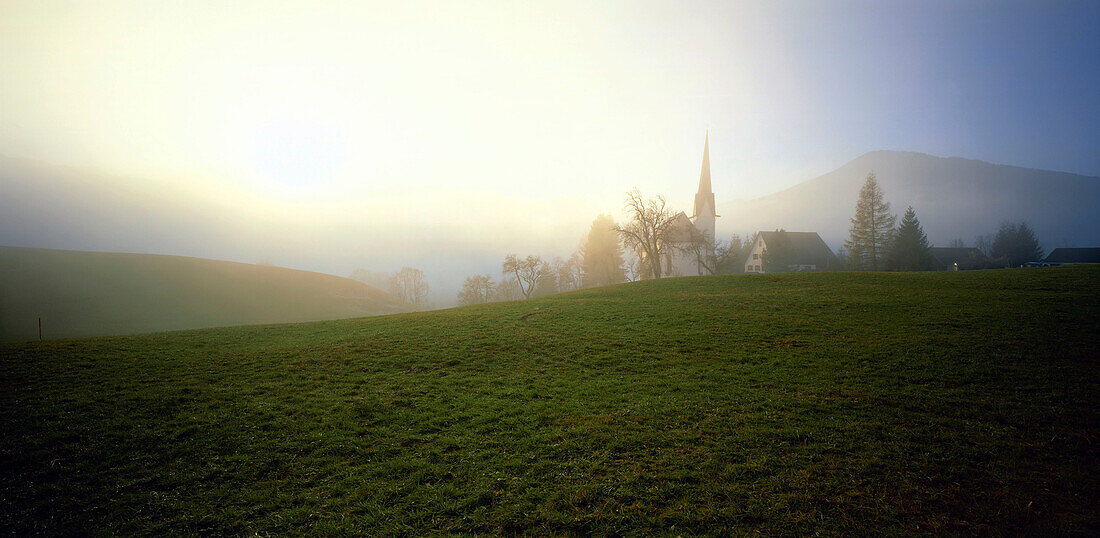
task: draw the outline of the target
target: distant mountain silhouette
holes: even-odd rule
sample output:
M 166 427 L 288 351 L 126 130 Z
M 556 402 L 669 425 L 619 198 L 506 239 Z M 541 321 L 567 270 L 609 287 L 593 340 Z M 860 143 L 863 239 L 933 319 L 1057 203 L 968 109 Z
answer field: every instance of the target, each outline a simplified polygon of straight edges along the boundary
M 912 204 L 931 242 L 943 247 L 956 238 L 961 238 L 972 247 L 975 236 L 994 233 L 1002 221 L 1026 221 L 1033 227 L 1046 250 L 1062 246 L 1100 246 L 1100 177 L 1001 165 L 960 158 L 942 158 L 920 153 L 895 151 L 874 151 L 861 156 L 833 171 L 785 190 L 753 200 L 740 200 L 718 204 L 720 229 L 735 231 L 773 230 L 781 227 L 789 231 L 817 231 L 836 250 L 848 235 L 849 218 L 853 215 L 858 192 L 868 171 L 874 171 L 894 212 L 901 214 Z
M 363 283 L 333 275 L 274 267 L 178 256 L 92 252 L 8 247 L 0 247 L 0 340 L 29 339 L 38 338 L 37 319 L 42 318 L 46 338 L 124 334 L 233 325 L 281 323 L 368 316 L 407 310 L 407 305 L 398 298 Z

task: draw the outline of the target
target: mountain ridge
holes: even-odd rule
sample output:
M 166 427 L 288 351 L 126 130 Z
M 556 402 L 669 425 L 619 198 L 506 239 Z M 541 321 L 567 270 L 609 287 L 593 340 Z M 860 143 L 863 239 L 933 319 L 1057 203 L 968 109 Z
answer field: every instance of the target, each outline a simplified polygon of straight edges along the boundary
M 1092 246 L 1100 243 L 1100 220 L 1092 209 L 1100 202 L 1100 177 L 993 163 L 962 157 L 939 157 L 925 153 L 895 150 L 875 150 L 862 154 L 833 170 L 774 193 L 749 200 L 731 200 L 719 204 L 720 229 L 743 232 L 783 228 L 793 231 L 818 231 L 835 249 L 842 244 L 860 187 L 869 171 L 874 170 L 893 212 L 900 213 L 912 204 L 932 242 L 942 246 L 959 237 L 972 246 L 975 236 L 993 234 L 1002 221 L 1029 221 L 1046 249 L 1067 245 Z M 831 204 L 821 204 L 821 200 L 838 200 Z

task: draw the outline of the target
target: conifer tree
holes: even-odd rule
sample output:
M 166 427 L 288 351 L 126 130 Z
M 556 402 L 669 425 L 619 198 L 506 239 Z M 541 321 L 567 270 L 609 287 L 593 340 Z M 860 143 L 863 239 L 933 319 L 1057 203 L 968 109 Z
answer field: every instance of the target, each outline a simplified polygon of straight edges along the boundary
M 849 261 L 856 270 L 879 270 L 882 266 L 882 259 L 892 238 L 897 217 L 890 212 L 890 204 L 883 201 L 883 193 L 877 182 L 876 175 L 872 171 L 866 176 L 866 180 L 860 191 L 856 207 L 855 217 L 851 218 L 850 237 L 845 243 L 845 248 L 848 252 Z
M 581 267 L 582 271 L 581 282 L 583 287 L 599 286 L 614 284 L 626 281 L 626 272 L 624 266 L 623 250 L 614 220 L 608 215 L 599 215 L 593 222 L 581 250 Z
M 932 268 L 933 261 L 930 246 L 913 208 L 909 206 L 897 230 L 884 259 L 886 269 L 900 271 L 928 270 Z
M 1006 267 L 1016 267 L 1024 263 L 1034 261 L 1041 261 L 1043 257 L 1043 251 L 1036 238 L 1032 229 L 1025 222 L 1021 222 L 1017 225 L 1006 223 L 1002 224 L 990 248 L 990 257 L 994 258 L 998 264 L 1002 264 Z

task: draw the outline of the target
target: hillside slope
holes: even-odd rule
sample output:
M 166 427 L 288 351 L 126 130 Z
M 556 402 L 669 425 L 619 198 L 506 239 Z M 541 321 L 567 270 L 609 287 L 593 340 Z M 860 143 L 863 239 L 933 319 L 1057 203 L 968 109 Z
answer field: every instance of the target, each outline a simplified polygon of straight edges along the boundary
M 639 282 L 521 301 L 401 315 L 300 324 L 222 328 L 135 336 L 0 344 L 0 386 L 0 532 L 13 535 L 78 533 L 89 528 L 111 535 L 415 535 L 430 534 L 853 535 L 962 534 L 1023 535 L 1093 534 L 1100 525 L 1100 403 L 1100 266 L 1044 269 L 925 273 L 734 275 Z
M 868 172 L 874 170 L 894 211 L 900 215 L 909 204 L 913 206 L 931 242 L 946 247 L 952 239 L 961 238 L 971 246 L 976 235 L 994 233 L 1002 221 L 1029 221 L 1047 250 L 1060 246 L 1100 246 L 1100 178 L 1067 173 L 1007 166 L 960 158 L 942 158 L 920 153 L 893 151 L 875 151 L 861 156 L 833 171 L 780 192 L 753 200 L 719 203 L 719 226 L 724 230 L 747 231 L 785 229 L 792 231 L 817 231 L 836 250 L 848 236 L 849 219 L 853 214 L 859 190 Z
M 37 319 L 41 317 L 46 338 L 137 333 L 190 328 L 335 319 L 397 312 L 402 309 L 402 301 L 374 288 L 349 279 L 324 274 L 273 267 L 176 256 L 87 252 L 9 247 L 0 247 L 0 339 L 29 339 L 38 337 Z

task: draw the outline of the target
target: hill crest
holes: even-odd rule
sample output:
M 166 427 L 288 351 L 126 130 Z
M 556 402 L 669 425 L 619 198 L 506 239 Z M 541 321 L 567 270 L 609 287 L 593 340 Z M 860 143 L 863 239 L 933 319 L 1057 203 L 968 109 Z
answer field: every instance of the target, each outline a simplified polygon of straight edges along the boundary
M 393 313 L 409 310 L 401 300 L 366 284 L 338 276 L 286 268 L 172 255 L 97 252 L 11 247 L 0 248 L 0 339 L 37 339 L 37 318 L 43 318 L 44 333 L 47 338 L 110 335 L 221 326 L 323 320 Z

